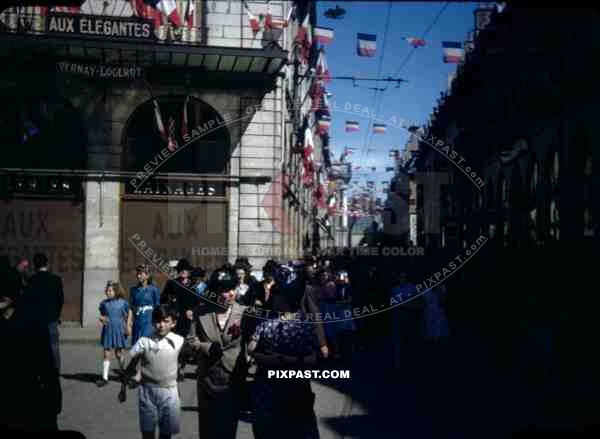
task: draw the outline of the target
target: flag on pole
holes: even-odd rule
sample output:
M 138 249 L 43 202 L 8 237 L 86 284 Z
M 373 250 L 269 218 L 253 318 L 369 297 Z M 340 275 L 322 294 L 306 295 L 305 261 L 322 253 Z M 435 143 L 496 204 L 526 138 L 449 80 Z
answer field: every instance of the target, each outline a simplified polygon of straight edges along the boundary
M 169 124 L 168 145 L 168 149 L 171 151 L 175 151 L 177 148 L 177 143 L 175 139 L 175 121 L 171 116 L 168 123 Z
M 188 0 L 187 5 L 184 16 L 184 20 L 185 20 L 188 27 L 189 28 L 191 28 L 195 26 L 195 0 Z
M 377 123 L 373 123 L 373 132 L 377 134 L 378 133 L 385 133 L 386 131 L 386 125 L 384 124 Z
M 164 141 L 168 140 L 167 134 L 164 126 L 160 110 L 158 103 L 156 99 L 154 99 L 154 109 L 155 119 L 157 126 L 157 128 L 161 137 Z
M 317 121 L 319 132 L 320 134 L 324 134 L 328 132 L 331 123 L 331 119 L 327 116 L 323 116 Z
M 296 43 L 305 44 L 309 37 L 308 27 L 309 25 L 310 15 L 308 12 L 298 30 L 298 32 L 295 38 Z
M 272 13 L 270 5 L 267 5 L 267 12 L 265 16 L 264 25 L 264 29 L 265 31 L 269 30 L 273 28 L 273 20 Z
M 314 32 L 315 36 L 315 40 L 317 43 L 324 44 L 330 44 L 333 39 L 334 35 L 334 31 L 332 28 L 322 27 L 315 27 Z
M 413 37 L 409 37 L 404 39 L 408 42 L 408 44 L 415 48 L 418 47 L 424 47 L 426 44 L 425 40 L 421 38 Z
M 246 11 L 248 16 L 249 24 L 252 30 L 254 38 L 257 34 L 260 30 L 260 25 L 259 18 L 253 14 L 247 9 Z
M 357 121 L 346 121 L 345 130 L 347 132 L 355 132 L 359 131 L 359 122 Z
M 461 42 L 448 42 L 446 41 L 441 43 L 444 50 L 444 63 L 459 63 L 463 61 L 464 57 L 464 51 L 463 46 Z
M 182 25 L 181 19 L 178 12 L 175 0 L 144 0 L 144 3 L 163 13 L 166 17 L 167 16 L 170 22 L 177 27 L 181 27 Z
M 328 67 L 323 49 L 320 49 L 317 61 L 316 68 L 316 74 L 318 79 L 326 83 L 331 81 L 331 76 Z
M 187 108 L 189 100 L 189 96 L 186 96 L 185 101 L 184 99 L 182 118 L 182 124 L 181 131 L 182 137 L 187 134 L 188 134 L 188 126 L 189 128 L 188 121 L 188 117 Z
M 273 22 L 273 26 L 277 28 L 280 24 L 282 28 L 287 28 L 291 21 L 295 19 L 295 10 L 296 6 L 294 4 L 289 10 L 286 19 L 282 20 L 274 19 Z
M 53 12 L 64 13 L 79 13 L 80 11 L 80 6 L 55 6 L 53 7 L 52 8 Z
M 357 36 L 357 55 L 364 57 L 373 57 L 376 52 L 376 35 L 372 34 L 358 33 Z
M 314 143 L 311 130 L 310 128 L 306 128 L 304 134 L 304 158 L 308 160 L 312 160 L 313 158 L 314 147 Z

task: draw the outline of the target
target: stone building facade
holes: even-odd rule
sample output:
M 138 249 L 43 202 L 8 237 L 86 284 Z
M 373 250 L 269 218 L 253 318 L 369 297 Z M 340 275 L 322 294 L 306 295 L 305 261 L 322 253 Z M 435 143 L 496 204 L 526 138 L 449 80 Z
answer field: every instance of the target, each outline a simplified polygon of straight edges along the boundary
M 483 234 L 494 240 L 498 247 L 535 247 L 558 241 L 588 241 L 597 239 L 598 208 L 592 191 L 595 127 L 592 108 L 592 68 L 586 60 L 593 45 L 593 38 L 586 33 L 554 32 L 557 27 L 591 29 L 596 16 L 571 11 L 562 16 L 555 10 L 524 9 L 508 6 L 500 13 L 494 15 L 487 27 L 479 29 L 473 50 L 467 50 L 466 61 L 460 66 L 448 94 L 440 100 L 432 118 L 423 130 L 418 166 L 418 172 L 446 174 L 447 183 L 440 185 L 439 209 L 426 209 L 424 199 L 420 201 L 420 237 L 429 246 L 466 248 L 473 239 Z M 428 234 L 426 230 L 435 228 L 431 223 L 439 212 L 440 232 Z M 427 143 L 431 136 L 436 139 L 436 149 Z M 527 43 L 521 41 L 525 34 Z
M 454 343 L 465 348 L 465 360 L 479 363 L 488 376 L 506 377 L 503 391 L 520 397 L 516 410 L 529 425 L 587 425 L 597 408 L 585 395 L 596 394 L 600 386 L 599 363 L 580 348 L 595 343 L 590 326 L 600 302 L 593 286 L 593 266 L 598 257 L 600 201 L 597 186 L 600 152 L 597 141 L 595 60 L 600 46 L 597 35 L 598 15 L 596 10 L 519 7 L 511 3 L 500 13 L 493 14 L 488 26 L 476 32 L 475 44 L 458 70 L 448 95 L 442 98 L 424 132 L 417 168 L 423 174 L 438 177 L 439 195 L 418 185 L 418 236 L 427 253 L 441 257 L 428 262 L 426 273 L 445 272 L 443 279 L 451 292 L 448 309 Z
M 289 1 L 250 2 L 196 0 L 190 15 L 185 1 L 176 1 L 183 28 L 151 10 L 133 11 L 127 1 L 112 2 L 121 6 L 108 9 L 103 1 L 88 0 L 78 9 L 10 8 L 0 12 L 2 48 L 0 55 L 9 68 L 1 76 L 3 142 L 13 153 L 1 166 L 3 199 L 0 203 L 2 246 L 0 251 L 13 259 L 40 251 L 48 252 L 52 270 L 64 277 L 66 301 L 62 320 L 94 324 L 106 280 L 119 278 L 126 287 L 135 283 L 135 266 L 141 262 L 155 266 L 155 280 L 160 287 L 170 274 L 169 261 L 187 256 L 194 265 L 210 269 L 244 255 L 258 268 L 269 258 L 282 258 L 302 247 L 304 237 L 311 238 L 311 217 L 296 207 L 286 211 L 294 233 L 282 233 L 282 186 L 278 177 L 290 159 L 295 134 L 286 101 L 308 89 L 311 75 L 297 75 L 299 44 L 295 41 L 306 13 L 311 13 L 310 33 L 315 20 L 314 7 Z M 305 208 L 311 204 L 312 191 L 306 190 L 301 199 Z

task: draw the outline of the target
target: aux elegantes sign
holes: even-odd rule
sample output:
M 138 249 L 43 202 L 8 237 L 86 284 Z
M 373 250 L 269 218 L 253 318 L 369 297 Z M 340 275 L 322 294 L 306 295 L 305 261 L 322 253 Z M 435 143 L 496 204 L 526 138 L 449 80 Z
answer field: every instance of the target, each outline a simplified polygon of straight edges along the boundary
M 56 13 L 50 12 L 47 17 L 47 24 L 46 28 L 48 33 L 54 33 L 89 36 L 98 36 L 133 39 L 144 40 L 153 40 L 155 37 L 152 21 L 140 18 L 130 18 L 88 15 Z

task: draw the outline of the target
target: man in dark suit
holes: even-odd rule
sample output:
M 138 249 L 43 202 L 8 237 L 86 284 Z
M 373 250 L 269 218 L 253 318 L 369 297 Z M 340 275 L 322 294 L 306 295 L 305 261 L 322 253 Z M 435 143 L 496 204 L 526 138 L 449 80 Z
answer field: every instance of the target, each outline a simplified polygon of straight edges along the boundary
M 33 262 L 36 272 L 32 277 L 19 302 L 17 308 L 23 317 L 25 326 L 25 332 L 27 339 L 28 353 L 25 367 L 32 370 L 27 373 L 36 375 L 39 386 L 32 390 L 39 395 L 32 395 L 36 407 L 31 411 L 36 415 L 41 428 L 51 430 L 57 430 L 57 415 L 62 411 L 62 394 L 60 386 L 60 365 L 58 325 L 64 301 L 64 296 L 62 279 L 48 270 L 48 259 L 45 254 L 39 253 L 34 256 Z

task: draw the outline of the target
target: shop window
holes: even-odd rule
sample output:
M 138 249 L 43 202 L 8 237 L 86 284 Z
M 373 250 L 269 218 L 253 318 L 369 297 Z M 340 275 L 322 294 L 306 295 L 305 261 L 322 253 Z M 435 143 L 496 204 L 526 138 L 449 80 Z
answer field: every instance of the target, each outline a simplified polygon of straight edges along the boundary
M 23 96 L 15 90 L 8 90 L 9 95 L 0 96 L 0 142 L 7 153 L 2 156 L 2 168 L 69 169 L 85 169 L 86 161 L 86 133 L 80 113 L 68 102 L 59 96 Z

